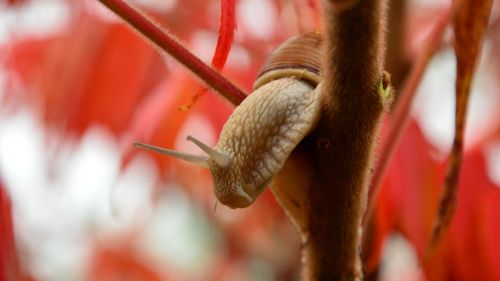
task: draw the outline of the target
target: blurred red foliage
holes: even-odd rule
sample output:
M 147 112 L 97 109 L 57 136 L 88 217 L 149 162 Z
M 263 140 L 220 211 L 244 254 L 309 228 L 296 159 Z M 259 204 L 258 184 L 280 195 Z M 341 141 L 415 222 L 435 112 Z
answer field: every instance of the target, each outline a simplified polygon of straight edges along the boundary
M 371 238 L 370 244 L 371 254 L 367 261 L 367 270 L 375 270 L 384 240 L 391 232 L 396 231 L 404 235 L 414 247 L 426 273 L 427 280 L 497 280 L 500 276 L 499 257 L 500 243 L 493 238 L 500 235 L 500 227 L 496 222 L 500 220 L 500 186 L 493 183 L 487 174 L 484 152 L 480 149 L 469 150 L 465 155 L 460 180 L 456 212 L 449 230 L 442 242 L 431 256 L 426 258 L 435 217 L 442 190 L 442 182 L 447 162 L 436 159 L 437 151 L 425 139 L 416 123 L 412 122 L 405 133 L 384 181 L 370 230 Z
M 2 105 L 28 105 L 49 129 L 55 129 L 60 140 L 70 136 L 80 138 L 91 126 L 105 126 L 121 145 L 123 169 L 139 153 L 131 148 L 131 142 L 139 141 L 170 148 L 175 146 L 181 130 L 189 118 L 195 116 L 203 118 L 217 136 L 232 109 L 227 103 L 213 94 L 205 95 L 187 112 L 179 111 L 200 89 L 200 84 L 191 74 L 166 59 L 153 47 L 123 24 L 98 15 L 95 10 L 79 4 L 70 3 L 75 17 L 63 31 L 42 38 L 20 37 L 1 46 L 7 76 Z M 405 131 L 384 180 L 365 242 L 365 267 L 369 273 L 377 270 L 386 237 L 398 231 L 414 246 L 427 280 L 500 280 L 500 242 L 495 238 L 500 236 L 500 188 L 488 177 L 483 147 L 500 139 L 500 123 L 492 122 L 491 134 L 477 146 L 465 152 L 460 178 L 457 207 L 450 229 L 437 249 L 426 260 L 426 255 L 442 189 L 446 162 L 436 157 L 437 151 L 426 139 L 414 119 Z M 298 236 L 268 190 L 251 209 L 237 214 L 238 219 L 227 222 L 218 222 L 211 211 L 213 201 L 210 178 L 207 173 L 162 156 L 152 155 L 159 172 L 160 180 L 180 183 L 195 202 L 199 203 L 222 235 L 226 252 L 215 264 L 210 280 L 223 280 L 233 265 L 257 255 L 268 261 L 273 267 L 276 280 L 286 280 L 296 278 L 300 261 Z M 222 1 L 222 13 L 217 47 L 212 62 L 215 68 L 222 69 L 231 46 L 241 56 L 230 57 L 222 73 L 237 84 L 248 90 L 266 54 L 283 39 L 301 30 L 316 28 L 320 25 L 320 1 L 300 0 L 291 5 L 278 1 L 269 2 L 274 11 L 273 33 L 265 38 L 254 35 L 248 26 L 241 26 L 235 35 L 237 7 L 234 0 Z M 180 280 L 182 276 L 161 272 L 149 265 L 124 241 L 119 240 L 116 249 L 97 244 L 94 251 L 88 280 L 163 280 Z M 190 46 L 202 30 L 216 36 L 219 21 L 213 18 L 219 1 L 191 1 L 185 1 L 166 11 L 143 7 L 158 21 L 166 26 Z M 10 202 L 4 188 L 0 184 L 0 276 L 10 280 L 29 280 L 22 271 L 16 251 Z M 408 33 L 420 35 L 428 28 L 421 22 L 431 22 L 428 16 L 416 23 L 414 17 L 408 16 Z M 415 37 L 404 43 L 413 47 L 422 43 Z M 498 48 L 498 34 L 487 33 Z M 24 2 L 10 0 L 9 4 Z M 425 7 L 414 12 L 421 14 Z
M 14 235 L 12 217 L 11 202 L 1 182 L 0 183 L 0 231 L 0 249 L 2 249 L 0 253 L 0 277 L 4 280 L 14 280 L 18 278 L 20 274 L 19 263 L 15 247 Z
M 72 133 L 79 137 L 90 126 L 98 124 L 105 126 L 116 135 L 122 134 L 127 128 L 131 117 L 137 105 L 160 79 L 167 73 L 161 61 L 161 56 L 143 40 L 121 24 L 104 22 L 88 15 L 83 15 L 81 20 L 64 33 L 52 38 L 36 41 L 29 38 L 12 46 L 6 64 L 26 88 L 26 96 L 22 99 L 29 102 L 45 121 L 49 127 L 55 127 L 65 133 Z
M 168 281 L 169 279 L 163 278 L 161 274 L 155 271 L 151 266 L 146 263 L 145 259 L 132 249 L 126 247 L 129 241 L 124 241 L 121 247 L 117 249 L 103 246 L 95 251 L 93 258 L 92 256 L 91 270 L 88 274 L 88 280 L 116 281 L 120 280 L 141 281 Z
M 35 281 L 28 273 L 27 274 L 21 265 L 17 251 L 14 233 L 14 228 L 12 214 L 12 208 L 10 199 L 0 178 L 0 280 L 7 281 Z

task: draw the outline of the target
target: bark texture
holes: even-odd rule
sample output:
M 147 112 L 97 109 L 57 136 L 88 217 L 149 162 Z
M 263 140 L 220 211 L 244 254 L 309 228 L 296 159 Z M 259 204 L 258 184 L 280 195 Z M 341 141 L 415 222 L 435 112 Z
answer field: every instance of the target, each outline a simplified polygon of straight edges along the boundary
M 385 0 L 360 0 L 351 8 L 342 10 L 338 9 L 328 1 L 324 1 L 325 16 L 327 29 L 326 38 L 323 91 L 325 95 L 321 118 L 317 128 L 305 145 L 311 156 L 311 164 L 314 175 L 312 184 L 307 195 L 309 218 L 307 236 L 303 247 L 304 270 L 304 280 L 362 280 L 362 272 L 359 253 L 362 217 L 366 208 L 367 194 L 373 162 L 373 149 L 377 139 L 378 128 L 383 110 L 384 99 L 378 92 L 378 85 L 382 75 L 384 58 Z

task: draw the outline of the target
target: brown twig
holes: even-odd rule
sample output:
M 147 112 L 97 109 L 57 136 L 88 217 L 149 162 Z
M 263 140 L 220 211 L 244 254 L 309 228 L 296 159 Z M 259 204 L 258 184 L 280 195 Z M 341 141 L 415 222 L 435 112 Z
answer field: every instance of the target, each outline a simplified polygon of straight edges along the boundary
M 162 28 L 122 0 L 98 0 L 115 13 L 141 34 L 170 55 L 186 67 L 209 86 L 219 93 L 234 105 L 239 105 L 245 99 L 246 94 L 219 73 L 190 52 L 169 34 L 166 30 Z
M 383 109 L 384 99 L 378 92 L 377 87 L 382 75 L 384 56 L 385 0 L 358 0 L 350 8 L 340 7 L 335 3 L 324 1 L 325 17 L 327 29 L 323 87 L 324 101 L 321 119 L 312 136 L 314 141 L 308 147 L 314 174 L 312 184 L 307 192 L 308 209 L 309 213 L 307 237 L 303 250 L 304 270 L 305 280 L 361 280 L 362 273 L 359 255 L 361 219 L 366 207 L 366 200 L 374 145 Z

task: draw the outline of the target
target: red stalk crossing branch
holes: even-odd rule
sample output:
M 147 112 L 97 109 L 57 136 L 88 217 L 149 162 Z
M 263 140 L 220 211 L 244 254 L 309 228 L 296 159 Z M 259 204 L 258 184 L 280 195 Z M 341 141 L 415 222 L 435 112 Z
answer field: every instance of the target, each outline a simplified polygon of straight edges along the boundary
M 245 99 L 246 94 L 218 72 L 202 61 L 194 55 L 171 36 L 167 32 L 145 16 L 122 0 L 98 0 L 124 20 L 133 28 L 190 70 L 198 77 L 203 80 L 206 84 L 218 92 L 234 105 L 239 105 Z

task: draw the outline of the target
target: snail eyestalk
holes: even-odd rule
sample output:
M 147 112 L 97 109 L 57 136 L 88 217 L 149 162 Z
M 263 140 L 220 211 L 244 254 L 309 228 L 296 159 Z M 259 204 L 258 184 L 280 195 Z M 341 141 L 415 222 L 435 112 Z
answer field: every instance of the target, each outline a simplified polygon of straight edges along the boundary
M 186 161 L 202 167 L 208 167 L 208 163 L 209 159 L 207 156 L 202 156 L 189 154 L 176 151 L 159 147 L 138 142 L 134 142 L 133 146 L 152 151 L 162 154 L 167 155 Z
M 187 138 L 187 140 L 192 142 L 209 155 L 210 159 L 214 161 L 218 166 L 222 168 L 226 168 L 230 166 L 231 162 L 231 158 L 227 155 L 223 153 L 216 151 L 197 139 L 189 135 Z

